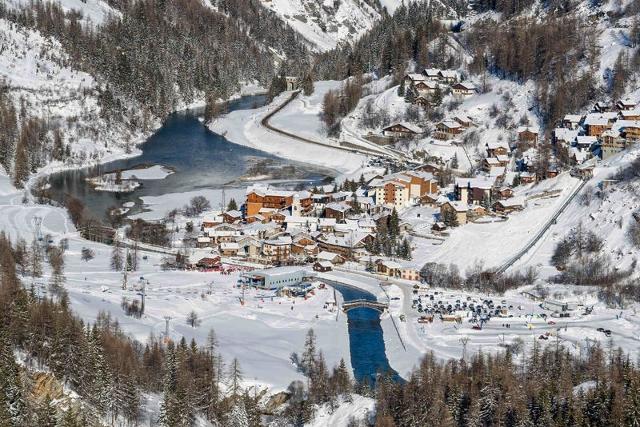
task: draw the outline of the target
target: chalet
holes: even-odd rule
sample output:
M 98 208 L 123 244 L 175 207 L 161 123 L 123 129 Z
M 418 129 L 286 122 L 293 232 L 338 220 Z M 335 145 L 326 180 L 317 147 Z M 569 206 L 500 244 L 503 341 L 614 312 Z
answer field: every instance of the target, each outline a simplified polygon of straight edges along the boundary
M 293 202 L 293 198 L 294 192 L 290 191 L 276 190 L 267 188 L 255 187 L 249 189 L 246 198 L 246 215 L 249 216 L 254 215 L 258 213 L 262 214 L 261 209 L 265 208 L 269 209 L 280 210 L 290 208 Z
M 308 191 L 300 191 L 293 194 L 291 209 L 291 214 L 295 216 L 298 215 L 308 215 L 312 211 L 313 207 L 313 199 L 311 198 L 312 194 Z
M 635 122 L 623 123 L 621 129 L 621 133 L 627 142 L 631 142 L 635 143 L 640 142 L 640 121 L 633 121 Z
M 373 242 L 374 236 L 369 233 L 355 232 L 345 236 L 325 235 L 319 237 L 317 241 L 320 248 L 325 251 L 339 254 L 346 259 L 351 259 L 363 252 L 366 245 Z
M 426 80 L 426 78 L 423 74 L 417 73 L 408 73 L 404 78 L 404 84 L 406 88 L 413 86 L 417 84 Z
M 440 173 L 442 169 L 442 166 L 438 164 L 432 163 L 425 163 L 415 169 L 416 170 L 430 173 L 435 176 L 439 176 Z
M 220 243 L 219 248 L 220 254 L 224 256 L 237 256 L 240 249 L 239 243 L 235 242 L 222 242 L 224 243 Z
M 210 228 L 223 223 L 224 222 L 224 218 L 220 215 L 219 211 L 214 213 L 209 213 L 204 215 L 202 222 L 202 228 Z
M 591 150 L 592 146 L 598 142 L 598 138 L 594 136 L 577 136 L 575 140 L 575 147 L 579 149 L 581 151 L 585 151 L 587 152 Z
M 325 218 L 332 218 L 337 220 L 335 221 L 344 221 L 347 215 L 351 208 L 348 204 L 344 203 L 330 203 L 326 205 L 324 213 Z
M 519 179 L 522 184 L 528 184 L 536 182 L 536 174 L 531 172 L 521 172 L 519 175 Z
M 323 252 L 318 253 L 316 257 L 317 261 L 326 261 L 330 262 L 335 265 L 338 264 L 342 264 L 345 262 L 345 258 L 342 256 L 340 254 L 326 251 L 321 251 Z
M 325 272 L 332 271 L 333 267 L 332 263 L 328 261 L 318 261 L 313 264 L 313 270 L 319 272 Z
M 635 109 L 624 110 L 620 111 L 619 114 L 620 119 L 625 120 L 633 121 L 637 121 L 640 120 L 640 108 L 633 108 Z
M 518 138 L 518 142 L 523 143 L 527 143 L 535 145 L 538 141 L 538 136 L 539 132 L 538 129 L 530 126 L 522 126 L 517 129 Z
M 207 247 L 211 246 L 211 238 L 207 236 L 198 236 L 196 240 L 196 247 L 201 248 Z
M 516 211 L 520 211 L 524 209 L 526 205 L 525 199 L 518 197 L 514 197 L 508 199 L 500 200 L 494 203 L 492 207 L 494 211 L 507 214 Z
M 586 130 L 588 136 L 598 137 L 606 130 L 611 126 L 608 119 L 599 114 L 588 114 L 585 119 L 583 124 Z
M 415 96 L 413 103 L 425 109 L 433 108 L 435 104 L 427 97 L 420 95 L 416 97 Z
M 616 108 L 622 112 L 622 111 L 635 109 L 637 105 L 633 100 L 629 98 L 625 98 L 618 101 L 616 105 Z
M 500 154 L 495 157 L 498 161 L 500 166 L 507 167 L 510 161 L 510 157 L 507 155 L 500 155 Z
M 589 152 L 585 150 L 581 150 L 576 147 L 570 147 L 569 154 L 570 158 L 573 162 L 575 164 L 580 164 L 586 161 L 590 156 L 590 152 Z
M 239 255 L 240 253 L 244 256 L 252 258 L 256 258 L 260 255 L 262 248 L 262 242 L 254 237 L 250 236 L 243 236 L 242 238 L 238 239 L 237 243 L 239 246 Z
M 484 206 L 473 204 L 475 205 L 468 205 L 467 217 L 469 221 L 479 217 L 487 215 L 487 210 Z
M 490 168 L 502 166 L 500 162 L 497 158 L 493 157 L 494 158 L 485 158 L 482 163 L 482 169 L 487 172 L 491 170 L 492 169 Z
M 473 126 L 473 121 L 467 116 L 463 114 L 458 114 L 453 117 L 454 122 L 455 121 L 463 127 L 468 128 Z
M 400 278 L 401 274 L 402 266 L 398 263 L 394 261 L 378 259 L 375 263 L 377 273 L 382 274 L 386 276 Z
M 256 222 L 262 223 L 266 222 L 266 221 L 265 217 L 259 214 L 255 214 L 246 218 L 246 222 L 249 224 Z
M 438 221 L 433 224 L 431 229 L 434 231 L 436 231 L 441 232 L 446 230 L 447 228 L 446 224 L 444 222 Z
M 272 215 L 271 216 L 270 220 L 275 223 L 278 224 L 282 225 L 286 219 L 287 217 L 284 212 L 277 212 Z
M 598 112 L 599 113 L 609 112 L 613 110 L 613 106 L 611 103 L 607 102 L 597 102 L 594 106 L 594 111 Z
M 309 257 L 317 255 L 319 249 L 316 242 L 311 233 L 299 233 L 292 237 L 292 254 L 299 256 Z
M 438 195 L 436 194 L 426 194 L 422 196 L 421 197 L 419 201 L 420 205 L 427 206 L 435 206 L 437 205 Z
M 579 125 L 582 120 L 582 116 L 580 115 L 568 114 L 564 116 L 562 123 L 563 128 L 571 129 L 574 130 L 578 129 Z
M 594 165 L 590 164 L 585 164 L 583 165 L 579 165 L 573 168 L 570 172 L 571 176 L 578 177 L 585 179 L 589 179 L 593 177 Z
M 449 140 L 462 133 L 464 129 L 462 125 L 456 121 L 452 120 L 444 120 L 436 124 L 435 129 L 434 138 L 442 140 Z
M 432 95 L 437 91 L 438 87 L 437 83 L 432 82 L 423 80 L 416 83 L 414 83 L 413 87 L 417 92 L 419 96 Z
M 364 231 L 364 232 L 375 233 L 377 226 L 376 222 L 371 218 L 365 218 L 357 220 L 358 229 Z
M 431 68 L 427 68 L 429 69 L 424 69 L 422 73 L 425 77 L 426 80 L 433 81 L 439 81 L 440 79 L 440 71 L 439 69 Z
M 466 204 L 470 204 L 491 203 L 493 189 L 495 185 L 495 177 L 477 177 L 473 178 L 456 178 L 454 188 L 455 190 L 456 200 L 460 201 Z
M 466 203 L 459 201 L 448 201 L 441 205 L 440 210 L 440 218 L 442 219 L 446 217 L 447 213 L 452 213 L 455 215 L 458 225 L 462 225 L 467 223 L 467 214 L 469 210 L 468 206 Z
M 320 218 L 319 221 L 319 225 L 318 227 L 320 231 L 325 232 L 333 232 L 335 228 L 337 222 L 336 218 Z
M 603 160 L 607 160 L 616 154 L 623 151 L 626 146 L 625 140 L 621 136 L 619 132 L 611 130 L 603 132 L 602 138 L 601 151 L 601 155 Z
M 408 267 L 405 267 L 401 268 L 401 275 L 400 277 L 405 280 L 414 281 L 419 281 L 420 279 L 420 274 L 418 270 L 414 268 Z
M 477 90 L 475 85 L 467 82 L 459 82 L 461 83 L 456 83 L 451 86 L 451 89 L 454 96 L 470 96 L 476 94 Z
M 216 227 L 208 229 L 204 229 L 207 236 L 211 238 L 211 242 L 215 244 L 219 244 L 223 242 L 228 242 L 235 241 L 236 237 L 241 234 L 238 229 L 232 226 L 228 225 L 221 225 Z
M 315 217 L 295 216 L 286 216 L 284 222 L 285 229 L 289 232 L 298 230 L 311 231 L 316 231 L 318 226 L 319 218 Z
M 497 198 L 502 199 L 507 199 L 513 197 L 513 189 L 509 187 L 502 187 L 498 189 L 497 189 L 495 193 Z
M 509 147 L 507 143 L 503 142 L 490 142 L 486 144 L 487 153 L 487 157 L 496 157 L 499 155 L 509 155 Z
M 384 128 L 383 131 L 383 135 L 386 136 L 396 138 L 410 138 L 422 134 L 423 130 L 417 126 L 404 122 L 398 122 Z
M 278 236 L 264 241 L 262 247 L 262 255 L 269 260 L 277 263 L 285 261 L 289 259 L 291 255 L 292 240 L 290 236 Z
M 579 131 L 574 129 L 566 128 L 555 128 L 552 133 L 552 140 L 554 144 L 559 145 L 567 146 L 572 145 L 579 133 Z
M 221 260 L 219 256 L 215 256 L 217 257 L 206 257 L 202 258 L 196 263 L 196 267 L 200 269 L 211 269 L 219 267 L 220 265 Z
M 458 73 L 454 70 L 440 70 L 438 74 L 438 79 L 443 82 L 448 84 L 452 84 L 458 81 Z
M 242 219 L 242 214 L 240 211 L 236 210 L 232 210 L 223 213 L 222 216 L 224 220 L 224 222 L 230 224 L 234 224 L 240 222 Z

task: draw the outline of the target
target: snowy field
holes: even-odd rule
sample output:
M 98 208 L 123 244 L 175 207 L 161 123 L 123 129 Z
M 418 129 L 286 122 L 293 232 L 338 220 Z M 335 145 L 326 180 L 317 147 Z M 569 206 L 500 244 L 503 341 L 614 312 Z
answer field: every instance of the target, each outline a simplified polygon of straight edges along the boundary
M 287 159 L 314 164 L 335 170 L 341 174 L 352 174 L 361 169 L 366 161 L 366 156 L 348 152 L 328 146 L 322 146 L 306 143 L 289 138 L 273 132 L 263 127 L 260 122 L 267 114 L 275 109 L 285 101 L 292 93 L 286 91 L 267 106 L 252 110 L 237 110 L 217 119 L 209 127 L 214 132 L 223 135 L 230 141 L 234 143 L 258 149 Z M 319 118 L 313 119 L 309 117 L 304 122 L 313 128 L 306 132 L 314 132 L 320 123 Z

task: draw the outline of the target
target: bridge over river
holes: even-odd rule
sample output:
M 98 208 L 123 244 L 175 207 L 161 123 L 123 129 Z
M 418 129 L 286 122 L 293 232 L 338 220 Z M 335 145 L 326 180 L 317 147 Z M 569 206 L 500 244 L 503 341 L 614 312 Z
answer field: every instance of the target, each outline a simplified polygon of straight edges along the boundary
M 356 299 L 345 302 L 342 306 L 342 310 L 346 313 L 353 309 L 360 308 L 369 308 L 375 310 L 380 313 L 382 313 L 388 309 L 388 304 L 370 300 L 368 299 Z

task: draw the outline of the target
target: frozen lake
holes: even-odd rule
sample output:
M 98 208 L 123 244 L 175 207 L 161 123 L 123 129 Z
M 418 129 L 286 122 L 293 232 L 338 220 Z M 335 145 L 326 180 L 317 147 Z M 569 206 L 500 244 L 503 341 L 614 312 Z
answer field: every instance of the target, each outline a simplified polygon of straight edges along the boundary
M 107 163 L 94 168 L 67 171 L 51 175 L 50 179 L 52 199 L 62 201 L 66 193 L 83 201 L 88 211 L 96 218 L 104 218 L 107 208 L 120 206 L 126 202 L 133 202 L 137 205 L 129 212 L 136 213 L 142 209 L 140 197 L 192 192 L 198 190 L 228 188 L 243 188 L 252 182 L 269 182 L 275 185 L 293 186 L 308 183 L 317 183 L 333 172 L 312 165 L 288 161 L 259 150 L 231 143 L 223 136 L 209 131 L 199 119 L 198 112 L 186 111 L 171 115 L 160 129 L 141 146 L 142 154 L 136 157 Z M 130 193 L 118 193 L 94 190 L 84 179 L 88 176 L 152 165 L 160 165 L 175 171 L 162 179 L 139 179 L 143 186 Z M 265 96 L 248 96 L 228 103 L 228 111 L 256 108 L 265 103 Z M 278 176 L 260 176 L 252 181 L 247 175 L 263 175 L 256 171 L 256 163 Z M 136 175 L 134 171 L 126 175 Z

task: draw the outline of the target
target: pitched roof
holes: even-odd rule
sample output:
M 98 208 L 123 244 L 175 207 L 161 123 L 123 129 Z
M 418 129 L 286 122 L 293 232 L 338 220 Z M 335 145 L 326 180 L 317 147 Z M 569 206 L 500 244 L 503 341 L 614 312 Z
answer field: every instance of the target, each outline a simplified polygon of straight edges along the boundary
M 419 134 L 423 132 L 423 130 L 419 127 L 403 121 L 401 122 L 397 122 L 390 125 L 384 128 L 383 130 L 387 130 L 390 129 L 395 126 L 401 126 L 405 128 L 411 132 Z

